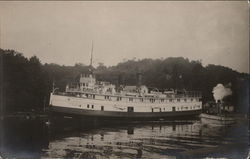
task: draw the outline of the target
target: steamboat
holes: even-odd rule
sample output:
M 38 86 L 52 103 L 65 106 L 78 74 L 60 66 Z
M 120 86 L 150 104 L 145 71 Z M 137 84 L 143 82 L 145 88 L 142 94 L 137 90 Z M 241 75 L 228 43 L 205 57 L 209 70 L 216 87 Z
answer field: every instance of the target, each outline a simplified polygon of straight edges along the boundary
M 149 91 L 145 85 L 137 86 L 124 86 L 119 92 L 115 90 L 115 85 L 105 82 L 97 82 L 93 74 L 85 74 L 80 76 L 79 82 L 75 85 L 66 85 L 66 92 L 59 92 L 53 91 L 50 96 L 50 109 L 54 112 L 70 115 L 78 115 L 88 117 L 120 118 L 133 119 L 154 119 L 182 117 L 193 116 L 199 115 L 201 113 L 202 105 L 200 93 L 196 92 L 178 91 L 170 90 L 162 92 L 155 90 Z
M 150 89 L 146 86 L 141 84 L 141 73 L 138 79 L 138 85 L 134 86 L 116 86 L 108 82 L 101 81 L 97 81 L 93 72 L 92 69 L 88 72 L 90 73 L 81 74 L 77 83 L 73 84 L 68 84 L 64 92 L 59 92 L 54 88 L 50 95 L 50 109 L 52 113 L 70 116 L 71 117 L 75 116 L 89 118 L 107 118 L 139 120 L 165 119 L 170 118 L 182 118 L 198 116 L 202 111 L 201 93 L 184 91 L 170 90 L 159 91 L 158 89 Z M 92 66 L 92 52 L 91 54 L 90 69 Z
M 192 92 L 172 90 L 166 90 L 162 92 L 158 91 L 158 89 L 149 90 L 145 85 L 129 86 L 120 86 L 118 92 L 116 86 L 108 82 L 96 81 L 95 74 L 92 73 L 88 74 L 84 74 L 80 75 L 79 83 L 73 84 L 68 84 L 64 92 L 58 92 L 54 88 L 50 95 L 50 110 L 53 112 L 64 114 L 68 116 L 80 116 L 84 117 L 107 118 L 141 119 L 155 119 L 176 118 L 189 117 L 199 115 L 202 109 L 201 94 L 198 92 Z
M 206 125 L 215 126 L 224 126 L 231 125 L 236 123 L 237 114 L 235 114 L 234 110 L 234 106 L 230 105 L 227 103 L 223 102 L 223 100 L 217 100 L 216 103 L 212 102 L 206 103 L 203 107 L 204 112 L 201 114 L 200 115 L 201 120 L 202 124 Z

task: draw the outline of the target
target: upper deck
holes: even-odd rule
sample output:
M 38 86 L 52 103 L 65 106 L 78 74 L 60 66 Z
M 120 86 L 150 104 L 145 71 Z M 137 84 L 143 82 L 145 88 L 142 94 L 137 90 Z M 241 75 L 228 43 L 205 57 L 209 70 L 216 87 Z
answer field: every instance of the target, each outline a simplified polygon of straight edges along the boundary
M 153 100 L 162 100 L 166 99 L 170 100 L 179 99 L 199 99 L 202 97 L 201 92 L 195 91 L 187 91 L 180 93 L 174 92 L 176 93 L 163 93 L 159 92 L 155 93 L 140 93 L 122 92 L 104 92 L 93 90 L 88 89 L 82 90 L 78 88 L 68 88 L 66 92 L 64 93 L 60 93 L 58 94 L 64 95 L 77 96 L 81 97 L 85 97 L 89 98 L 99 96 L 103 96 L 104 99 L 113 97 L 120 98 L 139 99 L 144 100 L 142 99 L 148 100 L 146 99 Z
M 135 86 L 123 86 L 121 85 L 117 87 L 114 85 L 108 82 L 100 81 L 96 81 L 95 76 L 91 74 L 89 75 L 81 75 L 80 78 L 79 83 L 77 83 L 71 84 L 66 86 L 66 91 L 58 94 L 68 96 L 74 96 L 84 98 L 88 98 L 110 100 L 123 101 L 121 100 L 136 101 L 148 101 L 152 102 L 160 100 L 162 101 L 167 100 L 171 101 L 172 100 L 177 100 L 177 101 L 181 99 L 185 100 L 189 99 L 191 101 L 196 100 L 200 101 L 201 96 L 201 92 L 196 91 L 176 90 L 171 89 L 171 90 L 160 91 L 156 88 L 150 90 L 145 85 Z

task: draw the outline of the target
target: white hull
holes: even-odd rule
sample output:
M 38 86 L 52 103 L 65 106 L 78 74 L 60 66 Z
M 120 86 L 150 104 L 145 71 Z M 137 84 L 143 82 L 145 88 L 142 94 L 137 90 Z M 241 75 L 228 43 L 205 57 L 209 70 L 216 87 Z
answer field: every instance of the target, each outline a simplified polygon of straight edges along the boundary
M 142 102 L 138 99 L 134 98 L 132 102 L 124 97 L 120 101 L 116 101 L 117 97 L 113 97 L 111 96 L 108 100 L 102 99 L 96 95 L 94 99 L 85 98 L 81 97 L 77 97 L 62 95 L 57 95 L 51 94 L 50 103 L 51 108 L 55 111 L 60 112 L 70 111 L 75 114 L 80 114 L 89 116 L 124 117 L 152 117 L 156 116 L 160 117 L 178 115 L 178 116 L 185 115 L 198 115 L 202 108 L 202 103 L 196 100 L 182 99 L 169 101 L 168 99 L 163 102 L 160 100 L 156 100 L 152 102 L 145 100 Z

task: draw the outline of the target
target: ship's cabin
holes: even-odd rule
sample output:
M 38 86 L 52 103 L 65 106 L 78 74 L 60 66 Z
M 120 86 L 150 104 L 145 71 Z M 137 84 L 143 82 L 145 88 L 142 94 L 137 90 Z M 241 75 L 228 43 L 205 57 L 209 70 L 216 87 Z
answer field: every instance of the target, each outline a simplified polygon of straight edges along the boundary
M 88 89 L 94 89 L 96 82 L 95 76 L 92 74 L 81 74 L 80 77 L 79 81 L 80 87 L 81 90 Z
M 74 93 L 79 92 L 77 93 L 83 92 L 81 93 L 88 92 L 104 94 L 106 93 L 111 94 L 115 94 L 115 85 L 112 84 L 108 82 L 100 81 L 96 81 L 96 79 L 94 75 L 92 74 L 81 74 L 78 83 L 71 83 L 66 86 L 66 92 L 71 93 L 76 92 Z
M 200 93 L 192 92 L 187 92 L 186 90 L 178 91 L 173 89 L 163 90 L 159 90 L 156 88 L 149 88 L 144 85 L 130 86 L 125 86 L 121 85 L 117 87 L 109 82 L 101 81 L 96 81 L 95 75 L 91 74 L 81 74 L 78 83 L 72 83 L 67 85 L 66 87 L 66 91 L 65 92 L 73 95 L 74 94 L 81 96 L 87 96 L 92 95 L 91 94 L 96 96 L 100 95 L 105 97 L 105 99 L 111 99 L 106 97 L 109 97 L 114 96 L 115 99 L 116 97 L 123 98 L 146 98 L 151 99 L 151 102 L 154 102 L 154 99 L 164 101 L 164 99 L 177 99 L 178 102 L 181 98 L 190 98 L 192 102 L 194 97 L 195 98 L 199 98 L 201 97 Z M 143 101 L 145 100 L 143 99 L 139 99 Z

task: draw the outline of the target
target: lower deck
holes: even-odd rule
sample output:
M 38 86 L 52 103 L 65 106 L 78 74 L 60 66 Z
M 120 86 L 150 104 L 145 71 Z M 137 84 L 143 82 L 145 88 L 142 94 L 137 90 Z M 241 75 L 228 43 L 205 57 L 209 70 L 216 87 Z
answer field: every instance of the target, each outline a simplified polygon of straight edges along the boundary
M 77 117 L 75 116 L 82 117 L 87 117 L 111 119 L 117 119 L 140 120 L 169 119 L 183 119 L 185 118 L 198 116 L 201 112 L 201 110 L 180 111 L 168 112 L 117 112 L 111 111 L 91 110 L 77 109 L 73 108 L 56 106 L 51 106 L 50 109 L 51 112 L 54 113 L 71 117 Z

